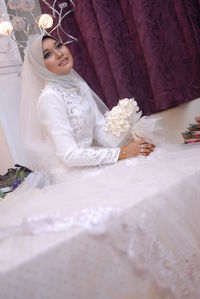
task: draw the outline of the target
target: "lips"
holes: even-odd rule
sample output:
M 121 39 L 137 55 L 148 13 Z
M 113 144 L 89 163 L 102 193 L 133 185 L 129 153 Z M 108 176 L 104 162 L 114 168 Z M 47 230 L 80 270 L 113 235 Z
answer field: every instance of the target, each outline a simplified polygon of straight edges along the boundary
M 66 56 L 64 59 L 62 59 L 58 65 L 59 66 L 63 66 L 67 64 L 69 60 Z

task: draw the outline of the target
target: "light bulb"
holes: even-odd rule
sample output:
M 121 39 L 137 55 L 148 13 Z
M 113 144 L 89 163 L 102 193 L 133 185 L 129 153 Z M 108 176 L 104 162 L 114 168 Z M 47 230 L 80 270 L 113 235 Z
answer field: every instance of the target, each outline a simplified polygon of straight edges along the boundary
M 39 19 L 38 23 L 40 27 L 46 29 L 52 27 L 53 23 L 53 19 L 52 16 L 51 16 L 48 14 L 42 14 L 39 18 Z
M 1 22 L 0 23 L 0 34 L 4 35 L 8 35 L 13 31 L 13 27 L 11 23 L 7 21 L 3 21 Z

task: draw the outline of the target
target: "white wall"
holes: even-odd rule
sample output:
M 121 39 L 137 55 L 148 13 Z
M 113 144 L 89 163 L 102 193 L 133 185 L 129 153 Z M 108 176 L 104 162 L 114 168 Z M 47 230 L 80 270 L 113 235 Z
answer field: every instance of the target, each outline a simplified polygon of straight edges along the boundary
M 1 93 L 0 98 L 0 121 L 3 129 L 5 133 L 5 137 L 10 150 L 10 152 L 13 162 L 21 164 L 26 163 L 25 154 L 21 146 L 20 134 L 19 129 L 19 111 L 20 89 L 20 84 L 19 71 L 14 71 L 12 67 L 13 73 L 5 73 L 0 75 L 0 85 L 2 90 L 3 88 L 3 93 Z
M 6 170 L 11 167 L 13 166 L 13 162 L 8 145 L 7 144 L 3 130 L 0 124 L 0 174 L 2 174 L 6 173 Z
M 180 132 L 184 132 L 186 130 L 189 123 L 193 123 L 195 122 L 194 117 L 198 115 L 200 115 L 200 98 L 197 99 L 192 101 L 191 102 L 182 104 L 176 107 L 156 114 L 157 116 L 161 116 L 163 118 L 162 119 L 161 123 L 164 129 L 164 134 L 167 142 L 172 143 L 183 143 L 183 139 Z

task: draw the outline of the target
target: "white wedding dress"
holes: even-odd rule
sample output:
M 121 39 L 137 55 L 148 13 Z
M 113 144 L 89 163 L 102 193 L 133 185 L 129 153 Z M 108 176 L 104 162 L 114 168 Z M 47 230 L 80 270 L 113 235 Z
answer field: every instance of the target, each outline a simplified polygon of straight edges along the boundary
M 0 298 L 5 299 L 56 299 L 162 299 L 200 299 L 200 145 L 161 145 L 148 157 L 142 156 L 118 162 L 119 148 L 112 146 L 118 141 L 104 132 L 104 118 L 95 104 L 77 89 L 67 90 L 57 84 L 50 83 L 46 86 L 41 95 L 37 106 L 39 118 L 42 124 L 45 143 L 42 156 L 40 141 L 36 142 L 32 155 L 38 162 L 41 169 L 39 174 L 35 173 L 24 185 L 0 203 Z M 48 168 L 48 180 L 57 183 L 42 188 L 30 186 L 37 177 L 45 177 Z M 40 156 L 37 157 L 37 146 L 40 146 Z

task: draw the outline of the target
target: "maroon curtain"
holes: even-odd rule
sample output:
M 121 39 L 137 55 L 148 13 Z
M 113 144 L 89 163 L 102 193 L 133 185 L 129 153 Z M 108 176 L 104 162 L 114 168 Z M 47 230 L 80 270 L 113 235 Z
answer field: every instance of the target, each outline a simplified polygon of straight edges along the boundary
M 116 104 L 120 98 L 128 97 L 135 97 L 144 114 L 149 114 L 169 108 L 196 98 L 200 96 L 200 9 L 199 0 L 158 0 L 154 1 L 142 0 L 74 0 L 76 7 L 75 12 L 68 15 L 63 22 L 63 26 L 69 33 L 78 38 L 78 42 L 73 43 L 69 46 L 73 54 L 77 72 L 81 75 L 110 108 Z M 40 0 L 43 12 L 51 12 L 44 3 Z M 59 9 L 58 5 L 64 1 L 58 0 L 55 6 Z

